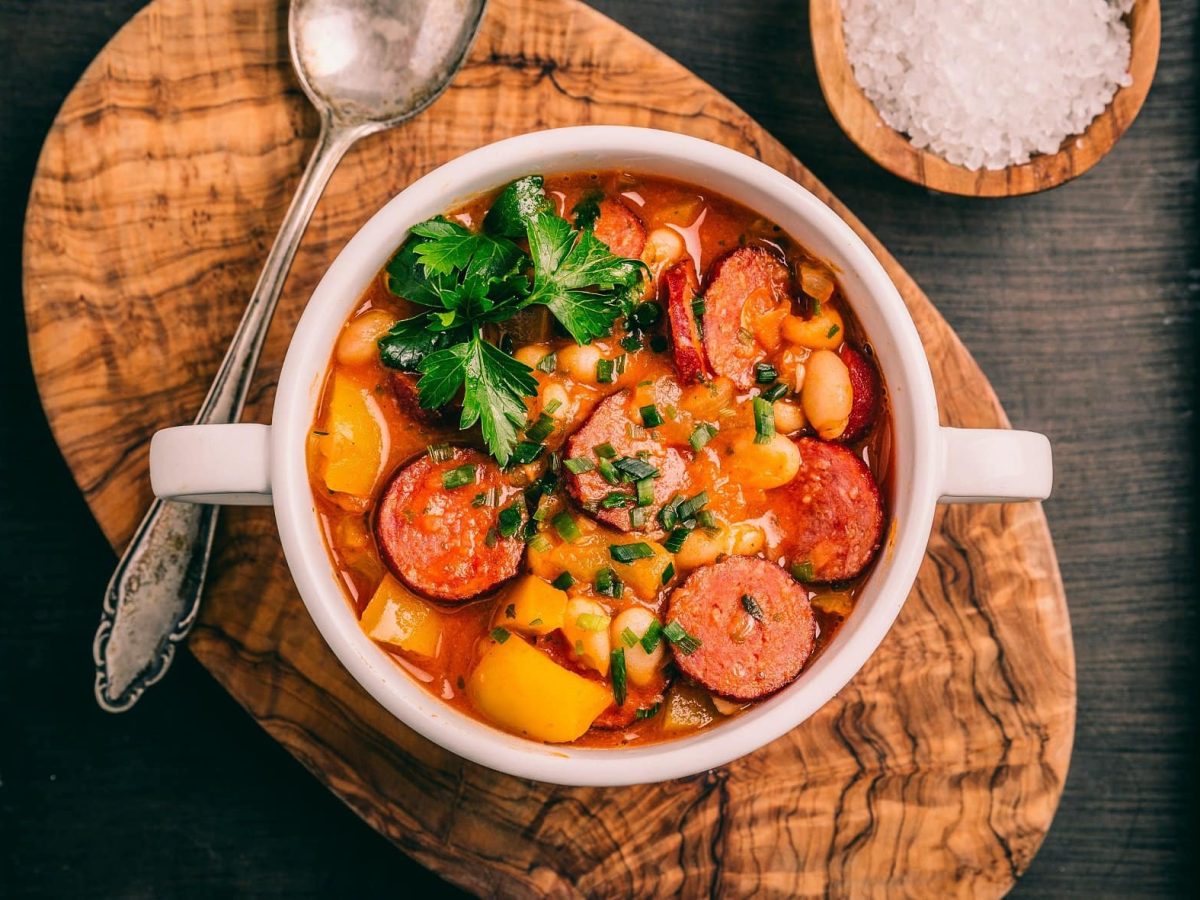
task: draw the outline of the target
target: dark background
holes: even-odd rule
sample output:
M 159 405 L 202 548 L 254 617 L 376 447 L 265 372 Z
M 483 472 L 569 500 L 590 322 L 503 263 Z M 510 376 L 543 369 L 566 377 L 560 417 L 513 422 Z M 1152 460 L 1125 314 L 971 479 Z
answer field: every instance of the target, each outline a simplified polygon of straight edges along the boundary
M 1200 297 L 1197 197 L 1200 154 L 1195 1 L 1166 3 L 1158 76 L 1139 120 L 1106 160 L 1083 178 L 1043 195 L 992 202 L 940 196 L 901 182 L 874 166 L 839 132 L 815 81 L 804 2 L 592 0 L 595 5 L 683 62 L 760 120 L 852 208 L 913 274 L 979 360 L 1017 426 L 1047 432 L 1057 454 L 1055 495 L 1046 506 L 1068 592 L 1077 654 L 1079 697 L 1075 750 L 1064 799 L 1047 841 L 1015 893 L 1026 896 L 1182 894 L 1195 848 L 1196 690 L 1196 318 Z M 140 0 L 0 0 L 0 278 L 0 397 L 0 567 L 6 594 L 0 602 L 0 895 L 139 897 L 404 893 L 440 885 L 352 815 L 247 717 L 187 654 L 131 714 L 113 718 L 93 704 L 90 650 L 102 590 L 115 561 L 53 445 L 31 380 L 21 307 L 20 252 L 23 211 L 40 144 L 62 99 L 103 44 L 142 5 Z

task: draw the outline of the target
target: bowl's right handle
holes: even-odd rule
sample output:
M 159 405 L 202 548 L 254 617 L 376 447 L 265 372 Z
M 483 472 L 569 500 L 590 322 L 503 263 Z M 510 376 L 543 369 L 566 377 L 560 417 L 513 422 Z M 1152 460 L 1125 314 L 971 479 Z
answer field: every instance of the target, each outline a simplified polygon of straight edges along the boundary
M 1039 433 L 1001 429 L 969 429 L 942 427 L 940 431 L 942 454 L 940 502 L 958 502 L 975 503 L 1044 500 L 1050 496 L 1053 478 L 1052 453 L 1048 438 Z

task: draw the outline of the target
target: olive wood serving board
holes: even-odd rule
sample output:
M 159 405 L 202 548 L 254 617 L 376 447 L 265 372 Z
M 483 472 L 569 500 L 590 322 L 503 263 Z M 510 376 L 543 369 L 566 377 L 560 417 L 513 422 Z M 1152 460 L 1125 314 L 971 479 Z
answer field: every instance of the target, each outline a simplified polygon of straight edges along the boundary
M 318 636 L 286 570 L 270 509 L 225 510 L 205 605 L 188 646 L 251 715 L 359 815 L 420 862 L 474 893 L 516 896 L 772 894 L 1000 895 L 1027 868 L 1050 824 L 1068 771 L 1075 712 L 1074 659 L 1066 603 L 1043 511 L 1031 504 L 957 507 L 940 511 L 919 580 L 893 629 L 872 659 L 833 702 L 788 735 L 736 763 L 690 779 L 626 789 L 567 789 L 504 776 L 454 757 L 398 723 L 353 682 Z M 286 4 L 269 0 L 154 0 L 120 31 L 83 75 L 58 114 L 41 155 L 27 216 L 24 253 L 25 304 L 33 364 L 49 423 L 87 501 L 114 548 L 126 543 L 150 498 L 146 448 L 155 429 L 192 420 L 239 317 L 314 140 L 317 124 L 287 62 Z M 274 321 L 245 419 L 267 422 L 279 364 L 302 307 L 328 263 L 367 217 L 412 180 L 450 158 L 503 136 L 570 123 L 626 123 L 687 132 L 755 155 L 820 195 L 860 233 L 890 272 L 905 298 L 927 347 L 947 425 L 1008 427 L 1004 412 L 980 370 L 920 289 L 881 245 L 789 152 L 733 104 L 665 55 L 577 0 L 493 0 L 470 60 L 447 93 L 417 120 L 359 144 L 339 166 L 304 238 Z

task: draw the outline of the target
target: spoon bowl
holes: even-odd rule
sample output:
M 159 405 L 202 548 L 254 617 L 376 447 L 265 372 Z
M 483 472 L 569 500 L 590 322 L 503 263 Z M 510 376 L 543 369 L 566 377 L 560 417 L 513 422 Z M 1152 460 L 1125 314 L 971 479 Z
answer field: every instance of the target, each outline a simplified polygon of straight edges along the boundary
M 289 18 L 289 44 L 293 67 L 310 102 L 340 126 L 369 125 L 384 129 L 421 112 L 445 90 L 470 48 L 486 5 L 485 0 L 292 0 Z
M 1110 151 L 1139 113 L 1154 77 L 1159 52 L 1161 19 L 1159 0 L 1136 0 L 1127 18 L 1131 40 L 1130 72 L 1133 83 L 1118 90 L 1107 108 L 1093 120 L 1083 134 L 1067 136 L 1057 153 L 1037 155 L 1030 162 L 995 170 L 970 170 L 914 146 L 906 136 L 888 126 L 858 84 L 848 58 L 844 39 L 841 0 L 810 0 L 810 29 L 818 78 L 824 97 L 841 129 L 868 157 L 897 176 L 937 191 L 967 196 L 996 197 L 1028 194 L 1052 188 L 1086 172 Z

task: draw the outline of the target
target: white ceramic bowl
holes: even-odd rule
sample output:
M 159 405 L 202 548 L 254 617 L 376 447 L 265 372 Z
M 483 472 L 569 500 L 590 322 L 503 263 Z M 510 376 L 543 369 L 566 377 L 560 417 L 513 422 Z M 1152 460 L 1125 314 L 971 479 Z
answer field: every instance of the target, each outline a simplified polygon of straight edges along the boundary
M 906 599 L 924 554 L 936 502 L 1044 499 L 1051 489 L 1051 450 L 1045 436 L 1024 432 L 940 428 L 929 365 L 905 305 L 883 268 L 853 231 L 821 201 L 779 172 L 739 152 L 679 134 L 628 127 L 587 126 L 527 134 L 480 148 L 440 167 L 399 194 L 367 222 L 332 263 L 314 293 L 295 332 L 281 372 L 271 425 L 186 426 L 158 432 L 151 445 L 151 476 L 156 495 L 197 502 L 274 503 L 285 557 L 307 608 L 326 641 L 354 678 L 397 718 L 432 741 L 468 759 L 512 775 L 568 785 L 618 785 L 667 780 L 704 771 L 756 750 L 803 722 L 847 684 L 879 644 Z M 734 719 L 683 739 L 640 747 L 600 749 L 545 745 L 508 734 L 455 711 L 421 687 L 362 631 L 334 573 L 319 530 L 306 471 L 305 445 L 336 336 L 360 295 L 416 223 L 525 174 L 613 169 L 678 178 L 726 195 L 776 223 L 813 253 L 834 263 L 849 302 L 871 340 L 888 387 L 894 434 L 894 492 L 888 512 L 895 532 L 863 588 L 855 611 L 827 649 L 787 688 Z

